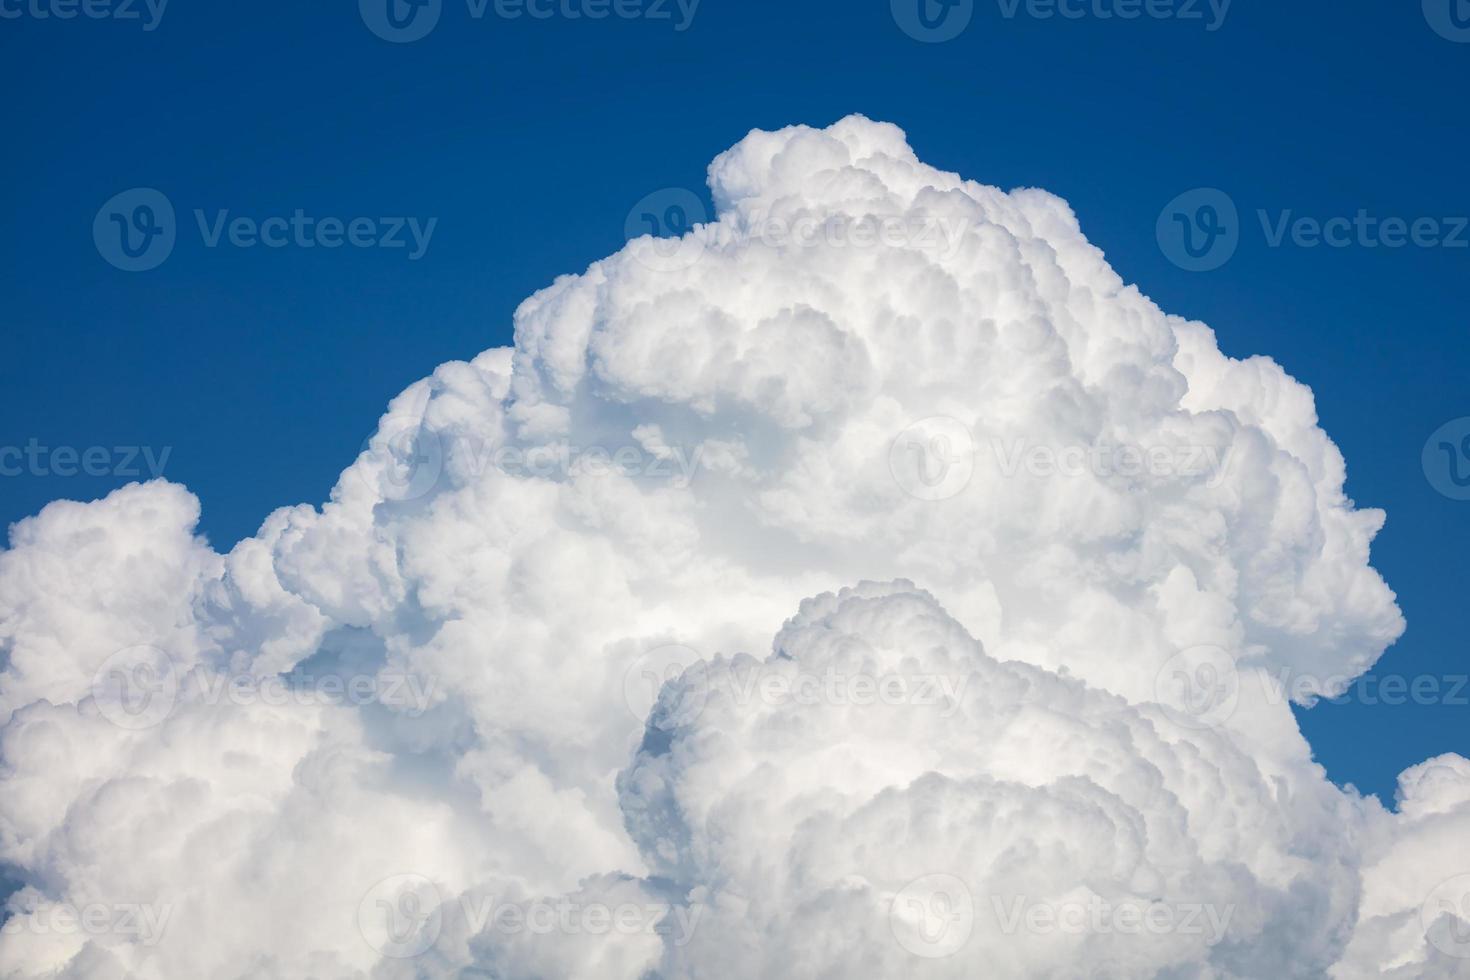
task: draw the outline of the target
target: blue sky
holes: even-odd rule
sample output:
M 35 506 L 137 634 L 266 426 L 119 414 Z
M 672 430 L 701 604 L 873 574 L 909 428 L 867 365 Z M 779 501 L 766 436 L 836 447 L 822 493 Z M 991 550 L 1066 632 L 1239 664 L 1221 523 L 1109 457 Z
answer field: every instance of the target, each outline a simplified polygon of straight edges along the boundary
M 5 233 L 0 239 L 0 447 L 104 447 L 91 476 L 42 475 L 34 465 L 0 478 L 0 518 L 13 522 L 58 497 L 93 499 L 155 466 L 203 499 L 203 531 L 224 550 L 279 504 L 322 500 L 393 394 L 443 361 L 509 342 L 513 308 L 535 289 L 618 248 L 632 205 L 662 187 L 701 194 L 706 163 L 753 127 L 828 123 L 854 110 L 901 125 L 924 160 L 998 186 L 1040 185 L 1065 197 L 1118 271 L 1170 311 L 1208 321 L 1230 355 L 1269 354 L 1315 390 L 1323 426 L 1346 454 L 1353 499 L 1390 513 L 1373 561 L 1399 595 L 1410 628 L 1374 673 L 1450 680 L 1470 671 L 1461 619 L 1467 580 L 1458 548 L 1470 530 L 1470 504 L 1437 491 L 1421 457 L 1432 432 L 1468 414 L 1470 251 L 1453 218 L 1470 214 L 1463 166 L 1470 143 L 1461 106 L 1470 59 L 1451 0 L 1387 4 L 1163 2 L 1151 8 L 1177 16 L 1119 19 L 1119 0 L 1069 6 L 1082 17 L 1040 16 L 1049 6 L 991 0 L 926 11 L 952 39 L 923 44 L 916 10 L 882 0 L 780 3 L 704 0 L 695 7 L 624 1 L 639 17 L 512 19 L 446 0 L 431 32 L 410 44 L 375 36 L 354 3 L 226 5 L 173 0 L 157 18 L 141 0 L 115 16 L 57 19 L 50 0 L 0 0 L 0 80 L 6 92 Z M 1306 713 L 1302 723 L 1333 778 L 1390 796 L 1399 769 L 1445 750 L 1470 754 L 1470 693 L 1390 706 L 1376 687 Z M 406 221 L 400 248 L 208 247 L 192 211 L 211 215 L 372 217 L 363 236 L 389 235 L 394 217 L 434 223 L 419 257 Z M 136 187 L 157 188 L 178 211 L 177 239 L 165 262 L 148 272 L 124 272 L 99 256 L 92 225 L 104 201 Z M 1211 224 L 1198 188 L 1217 188 L 1237 213 L 1228 262 L 1194 272 L 1161 229 L 1182 216 L 1202 244 Z M 1382 245 L 1388 219 L 1421 224 L 1418 244 Z M 1344 247 L 1319 244 L 1297 218 L 1336 223 Z

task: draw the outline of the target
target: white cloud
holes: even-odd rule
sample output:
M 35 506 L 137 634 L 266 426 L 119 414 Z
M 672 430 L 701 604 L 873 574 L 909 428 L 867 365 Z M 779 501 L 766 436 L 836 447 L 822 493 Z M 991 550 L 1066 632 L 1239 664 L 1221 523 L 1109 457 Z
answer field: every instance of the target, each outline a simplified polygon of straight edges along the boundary
M 1065 951 L 1185 976 L 1322 975 L 1353 934 L 1362 863 L 1398 845 L 1438 853 L 1426 818 L 1388 815 L 1326 783 L 1287 707 L 1253 679 L 1355 675 L 1369 667 L 1404 628 L 1392 595 L 1367 561 L 1382 515 L 1345 499 L 1343 459 L 1316 423 L 1311 393 L 1268 360 L 1224 358 L 1207 327 L 1168 316 L 1111 270 L 1064 202 L 1036 189 L 1004 193 L 922 165 L 897 128 L 853 116 L 829 128 L 754 132 L 709 168 L 717 221 L 692 229 L 674 264 L 647 238 L 529 298 L 516 313 L 516 346 L 445 365 L 392 401 L 374 439 L 321 507 L 286 507 L 225 556 L 193 536 L 198 502 L 166 482 L 130 487 L 92 505 L 56 504 L 17 526 L 0 560 L 1 858 L 26 885 L 11 905 L 133 903 L 173 910 L 160 940 L 25 927 L 39 911 L 0 937 L 0 974 L 20 976 L 449 976 L 476 963 L 501 975 L 640 976 L 644 970 L 872 974 L 958 968 L 983 949 L 1000 976 L 1067 975 Z M 979 934 L 952 958 L 915 957 L 891 931 L 884 906 L 919 870 L 1020 890 L 1072 911 L 1090 887 L 1124 917 L 1143 898 L 1236 907 L 1219 943 L 1188 933 Z M 148 727 L 110 725 L 92 676 L 117 651 L 142 644 L 163 652 L 179 677 L 234 677 L 415 676 L 430 706 L 198 698 L 190 686 Z M 722 687 L 689 722 L 644 737 L 645 668 L 763 650 L 799 601 L 860 581 L 901 579 L 928 591 L 861 600 L 814 599 L 780 637 L 803 655 L 759 668 L 770 690 Z M 485 903 L 664 908 L 673 919 L 654 933 L 487 928 Z M 1383 888 L 1370 864 L 1365 895 L 1378 905 L 1351 940 L 1363 958 L 1435 956 L 1421 929 L 1379 940 L 1374 921 L 1416 910 L 1436 882 Z M 410 941 L 431 921 L 435 941 L 416 958 L 388 957 L 358 926 L 375 909 Z M 824 670 L 858 649 L 880 650 L 889 703 Z M 1102 466 L 1010 465 L 994 448 L 1020 445 Z M 914 703 L 953 668 L 948 715 Z M 700 895 L 709 905 L 684 944 L 672 926 Z

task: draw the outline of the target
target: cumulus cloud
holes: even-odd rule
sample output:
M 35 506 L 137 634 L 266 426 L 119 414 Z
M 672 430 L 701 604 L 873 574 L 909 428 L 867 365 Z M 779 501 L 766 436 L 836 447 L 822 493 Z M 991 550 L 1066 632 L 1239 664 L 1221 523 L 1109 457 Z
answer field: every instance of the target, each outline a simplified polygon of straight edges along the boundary
M 1404 628 L 1392 594 L 1368 562 L 1383 516 L 1346 498 L 1344 459 L 1317 424 L 1311 392 L 1266 358 L 1228 359 L 1206 326 L 1167 315 L 1113 272 L 1063 201 L 1040 190 L 999 191 L 922 164 L 897 128 L 853 116 L 828 128 L 754 132 L 710 164 L 715 219 L 674 240 L 645 238 L 530 297 L 516 313 L 515 346 L 444 365 L 397 397 L 325 505 L 284 507 L 225 555 L 197 537 L 195 498 L 167 482 L 131 486 L 93 504 L 56 503 L 15 527 L 0 560 L 0 857 L 18 883 L 0 942 L 0 973 L 18 977 L 708 976 L 933 975 L 1189 977 L 1467 975 L 1452 864 L 1463 855 L 1466 762 L 1449 756 L 1406 773 L 1396 813 L 1328 783 L 1272 679 L 1306 701 L 1367 670 Z

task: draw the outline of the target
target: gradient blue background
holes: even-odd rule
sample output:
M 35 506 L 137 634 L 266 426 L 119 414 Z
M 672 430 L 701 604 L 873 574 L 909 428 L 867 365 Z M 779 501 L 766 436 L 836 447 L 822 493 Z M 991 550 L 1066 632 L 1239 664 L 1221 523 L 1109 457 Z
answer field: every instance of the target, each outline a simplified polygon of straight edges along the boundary
M 0 20 L 4 231 L 0 238 L 0 444 L 172 446 L 167 474 L 203 499 L 203 531 L 223 551 L 279 504 L 322 500 L 393 394 L 443 361 L 509 342 L 513 308 L 535 289 L 620 247 L 627 210 L 648 192 L 675 185 L 701 190 L 706 163 L 753 127 L 828 123 L 853 110 L 901 124 L 925 161 L 999 186 L 1041 185 L 1067 198 L 1117 269 L 1168 310 L 1210 322 L 1228 354 L 1269 353 L 1315 390 L 1323 426 L 1347 455 L 1353 499 L 1390 512 L 1373 561 L 1398 593 L 1411 627 L 1377 673 L 1464 675 L 1468 504 L 1436 494 L 1421 469 L 1420 450 L 1435 427 L 1470 412 L 1464 381 L 1470 362 L 1470 251 L 1267 248 L 1253 216 L 1257 208 L 1311 215 L 1449 216 L 1470 214 L 1465 106 L 1470 50 L 1431 31 L 1419 3 L 1236 0 L 1221 31 L 1179 21 L 1005 20 L 995 0 L 978 0 L 970 28 L 947 44 L 921 45 L 897 29 L 887 0 L 703 0 L 690 31 L 677 33 L 668 22 L 469 19 L 462 0 L 448 0 L 438 30 L 417 44 L 390 45 L 366 30 L 354 1 L 238 4 L 173 0 L 156 32 L 118 21 Z M 1443 751 L 1470 753 L 1470 708 L 1460 705 L 1390 707 L 1357 702 L 1304 712 L 1304 726 L 1333 778 L 1390 797 L 1398 769 Z M 426 258 L 409 263 L 401 250 L 203 249 L 188 212 L 194 207 L 243 214 L 421 215 L 441 218 Z M 161 188 L 180 211 L 180 244 L 161 269 L 129 275 L 104 263 L 91 242 L 92 217 L 112 194 L 138 185 Z M 1189 274 L 1168 262 L 1155 239 L 1155 218 L 1173 196 L 1201 185 L 1226 189 L 1246 218 L 1240 251 L 1222 270 Z M 0 478 L 0 520 L 13 522 L 58 497 L 96 498 L 123 478 Z

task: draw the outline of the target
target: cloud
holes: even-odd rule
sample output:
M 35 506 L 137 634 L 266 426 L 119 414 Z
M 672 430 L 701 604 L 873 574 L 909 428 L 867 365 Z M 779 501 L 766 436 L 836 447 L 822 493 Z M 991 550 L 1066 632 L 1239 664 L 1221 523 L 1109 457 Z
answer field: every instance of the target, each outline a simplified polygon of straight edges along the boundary
M 1270 360 L 1225 358 L 1208 327 L 1167 315 L 1112 271 L 1062 200 L 1038 190 L 999 191 L 923 165 L 897 128 L 854 116 L 827 128 L 753 132 L 709 167 L 716 218 L 674 241 L 645 238 L 530 297 L 515 314 L 515 346 L 444 365 L 397 397 L 325 505 L 284 507 L 226 555 L 196 536 L 197 500 L 164 481 L 128 487 L 95 504 L 56 503 L 15 527 L 0 560 L 1 858 L 22 884 L 0 943 L 0 974 L 32 977 L 451 976 L 475 967 L 501 977 L 778 972 L 865 975 L 973 967 L 982 950 L 1005 976 L 1068 975 L 1068 963 L 1107 961 L 1188 976 L 1321 975 L 1349 949 L 1387 956 L 1374 920 L 1416 912 L 1435 882 L 1382 890 L 1369 863 L 1398 845 L 1443 854 L 1409 801 L 1394 815 L 1328 784 L 1285 703 L 1258 680 L 1289 673 L 1302 699 L 1323 692 L 1310 678 L 1360 675 L 1404 629 L 1392 594 L 1368 562 L 1383 515 L 1346 499 L 1344 460 L 1317 424 L 1311 393 Z M 912 953 L 917 919 L 892 927 L 893 900 L 952 898 L 924 873 L 959 877 L 988 918 L 996 888 L 1082 915 L 1094 893 L 1125 917 L 1136 902 L 1235 908 L 1214 945 L 1178 928 L 1165 934 L 981 932 L 947 958 Z M 118 904 L 170 910 L 160 937 L 117 928 Z M 1393 956 L 1426 960 L 1440 948 L 1407 927 L 1393 934 Z M 825 675 L 866 656 L 887 688 Z M 774 693 L 701 685 L 750 667 Z M 554 914 L 552 929 L 512 928 L 489 913 Z M 95 907 L 93 928 L 63 929 L 54 910 Z
M 1326 783 L 1302 780 L 1292 807 L 1279 807 L 1278 790 L 1228 738 L 1181 728 L 1157 708 L 1141 708 L 1032 666 L 994 661 L 931 597 L 907 583 L 868 584 L 809 600 L 779 634 L 768 659 L 724 658 L 682 675 L 651 718 L 650 736 L 621 783 L 627 821 L 656 874 L 676 882 L 706 913 L 691 945 L 669 950 L 668 973 L 680 976 L 854 975 L 1023 976 L 1079 975 L 1078 963 L 1109 963 L 1116 975 L 1319 976 L 1337 955 L 1333 939 L 1356 897 L 1349 842 L 1333 831 L 1351 809 Z M 786 695 L 802 676 L 825 679 L 824 693 L 811 700 Z

